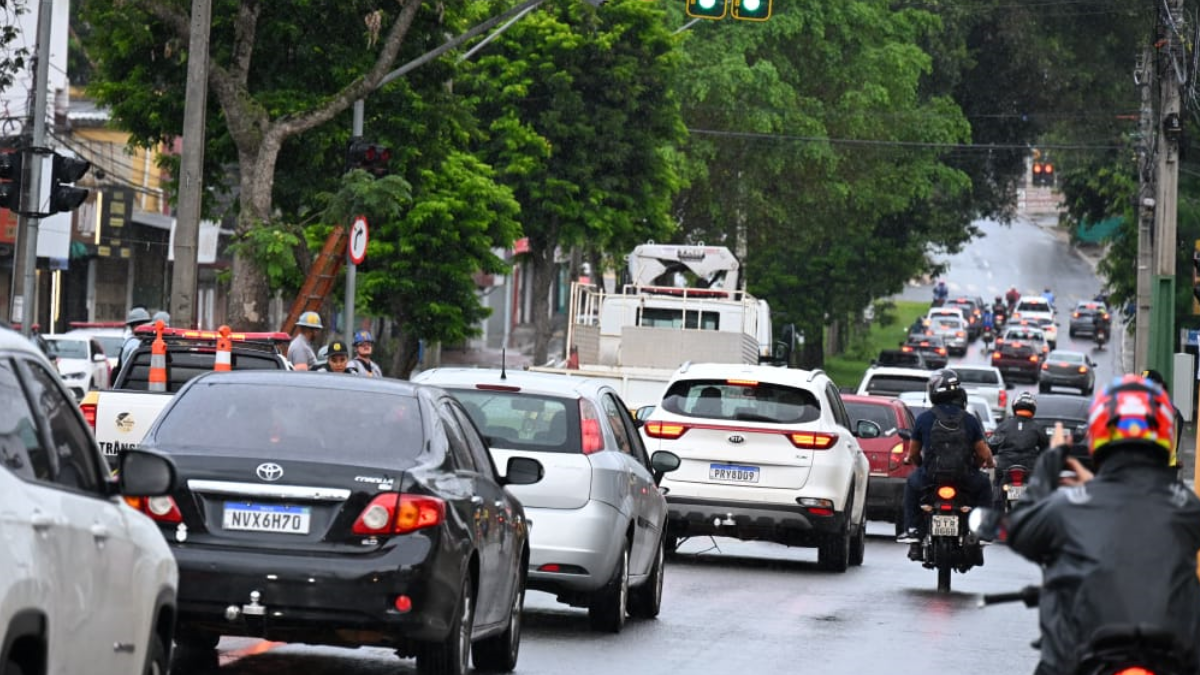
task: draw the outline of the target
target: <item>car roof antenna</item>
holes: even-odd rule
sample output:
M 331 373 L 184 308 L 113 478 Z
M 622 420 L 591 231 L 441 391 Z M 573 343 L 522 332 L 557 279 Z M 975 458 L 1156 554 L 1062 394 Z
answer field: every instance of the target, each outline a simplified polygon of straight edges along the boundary
M 500 380 L 507 380 L 506 371 L 506 346 L 502 346 L 502 358 Z

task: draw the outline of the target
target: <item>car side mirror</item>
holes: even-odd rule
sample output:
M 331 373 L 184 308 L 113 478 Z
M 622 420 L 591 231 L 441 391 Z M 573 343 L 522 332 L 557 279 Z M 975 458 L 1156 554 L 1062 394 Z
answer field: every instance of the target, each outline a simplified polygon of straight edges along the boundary
M 506 471 L 502 483 L 506 485 L 527 485 L 539 482 L 544 476 L 544 466 L 537 460 L 525 457 L 510 457 L 506 466 Z
M 855 426 L 854 435 L 859 438 L 872 439 L 882 437 L 882 429 L 876 422 L 869 420 L 857 420 Z
M 107 361 L 107 357 L 102 353 L 96 353 L 92 355 L 92 362 L 97 363 L 102 363 Z
M 651 466 L 653 478 L 656 485 L 660 482 L 662 477 L 667 473 L 677 470 L 681 464 L 681 460 L 679 456 L 669 451 L 655 451 L 651 457 Z
M 119 461 L 119 490 L 122 495 L 137 497 L 152 497 L 170 494 L 176 489 L 176 470 L 173 461 L 167 456 L 143 450 L 126 450 L 121 453 Z
M 638 408 L 637 409 L 634 415 L 636 421 L 644 423 L 651 415 L 657 407 L 653 405 L 646 405 Z
M 897 429 L 897 435 L 901 438 L 906 441 L 912 440 L 913 436 L 912 431 L 908 429 Z

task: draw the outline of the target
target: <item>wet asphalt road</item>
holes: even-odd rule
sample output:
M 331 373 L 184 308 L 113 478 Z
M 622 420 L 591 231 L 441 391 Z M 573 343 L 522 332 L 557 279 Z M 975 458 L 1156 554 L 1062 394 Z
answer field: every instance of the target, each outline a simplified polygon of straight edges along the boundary
M 1016 590 L 1039 579 L 1038 568 L 999 545 L 986 548 L 986 566 L 953 576 L 953 592 L 936 593 L 936 573 L 906 559 L 906 546 L 893 542 L 889 523 L 871 522 L 864 564 L 841 575 L 816 569 L 816 549 L 791 549 L 773 544 L 707 538 L 685 541 L 667 567 L 662 615 L 655 621 L 631 621 L 619 636 L 590 633 L 585 611 L 557 604 L 552 596 L 530 591 L 526 602 L 525 629 L 517 672 L 526 675 L 680 675 L 689 674 L 788 675 L 804 673 L 827 675 L 927 675 L 931 673 L 1030 673 L 1038 659 L 1028 642 L 1037 635 L 1037 611 L 1014 604 L 978 608 L 978 594 Z M 985 236 L 951 259 L 947 278 L 953 293 L 979 294 L 989 301 L 1013 284 L 1032 295 L 1048 284 L 1055 290 L 1060 311 L 1094 295 L 1100 286 L 1088 262 L 1070 249 L 1059 235 L 1025 221 L 1009 226 L 981 223 Z M 376 675 L 415 672 L 415 663 L 381 649 L 350 650 L 227 638 L 221 642 L 221 675 Z M 1106 382 L 1116 370 L 1117 349 L 1091 353 L 1098 362 L 1099 382 Z M 1090 341 L 1068 339 L 1064 317 L 1059 347 L 1092 352 Z M 912 286 L 900 296 L 924 301 L 931 297 L 931 286 Z M 977 342 L 967 356 L 954 362 L 986 362 Z

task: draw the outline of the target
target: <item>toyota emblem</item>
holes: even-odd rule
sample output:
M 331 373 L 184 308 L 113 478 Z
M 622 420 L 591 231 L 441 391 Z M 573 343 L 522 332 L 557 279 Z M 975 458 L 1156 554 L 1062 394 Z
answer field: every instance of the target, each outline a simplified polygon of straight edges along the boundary
M 727 439 L 730 443 L 735 444 L 739 444 L 744 443 L 745 439 L 742 435 L 738 434 L 731 434 Z
M 275 463 L 268 462 L 259 465 L 256 469 L 256 473 L 259 478 L 268 482 L 273 482 L 279 480 L 282 476 L 284 472 L 281 466 Z

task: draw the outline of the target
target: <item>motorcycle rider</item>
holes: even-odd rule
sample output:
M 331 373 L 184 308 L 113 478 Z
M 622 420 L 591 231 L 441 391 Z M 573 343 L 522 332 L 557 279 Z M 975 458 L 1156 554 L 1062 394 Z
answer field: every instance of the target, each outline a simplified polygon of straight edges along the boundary
M 1200 668 L 1200 660 L 1189 648 L 1200 643 L 1200 587 L 1196 567 L 1200 543 L 1200 498 L 1167 467 L 1175 456 L 1173 408 L 1165 392 L 1152 381 L 1133 374 L 1115 380 L 1092 400 L 1085 448 L 1097 470 L 1094 475 L 1070 454 L 1070 445 L 1057 445 L 1041 455 L 1027 490 L 1009 519 L 1007 541 L 1012 550 L 1043 567 L 1043 584 L 1040 598 L 1041 656 L 1035 675 L 1073 673 L 1089 638 L 1101 627 L 1119 624 L 1149 624 L 1174 634 L 1188 673 Z M 1075 475 L 1060 479 L 1063 468 Z
M 1111 322 L 1110 315 L 1105 311 L 1095 311 L 1092 315 L 1093 336 L 1097 343 L 1106 342 L 1111 334 Z M 1104 337 L 1101 340 L 1102 333 Z
M 939 279 L 936 284 L 933 290 L 934 302 L 934 306 L 940 306 L 944 304 L 948 296 L 948 288 L 944 280 Z
M 996 468 L 993 484 L 997 509 L 1004 510 L 1005 496 L 1000 488 L 1004 484 L 1006 471 L 1013 466 L 1020 465 L 1032 470 L 1040 453 L 1049 447 L 1049 439 L 1033 421 L 1037 409 L 1036 400 L 1032 394 L 1024 392 L 1012 404 L 1012 415 L 999 424 L 988 441 L 994 456 Z
M 920 512 L 921 493 L 934 482 L 936 477 L 927 473 L 927 467 L 939 463 L 940 457 L 934 457 L 933 437 L 935 424 L 951 423 L 964 425 L 966 447 L 953 450 L 962 456 L 970 453 L 973 465 L 955 479 L 970 506 L 975 507 L 991 505 L 991 483 L 985 474 L 977 470 L 978 466 L 994 467 L 994 460 L 986 443 L 982 426 L 977 418 L 966 411 L 967 393 L 961 386 L 957 373 L 950 369 L 942 369 L 932 373 L 927 386 L 928 398 L 932 407 L 917 417 L 914 423 L 913 437 L 902 463 L 918 465 L 906 481 L 904 492 L 905 533 L 896 539 L 899 543 L 910 543 L 909 559 L 920 560 L 924 521 Z
M 1018 302 L 1021 296 L 1015 285 L 1010 287 L 1005 296 L 1007 303 L 1007 308 L 1010 315 L 1017 302 Z
M 1008 308 L 1001 296 L 996 296 L 992 308 L 994 322 L 997 326 L 1001 326 L 1005 323 L 1008 312 Z
M 1052 308 L 1054 307 L 1055 295 L 1049 287 L 1045 287 L 1042 296 Z

